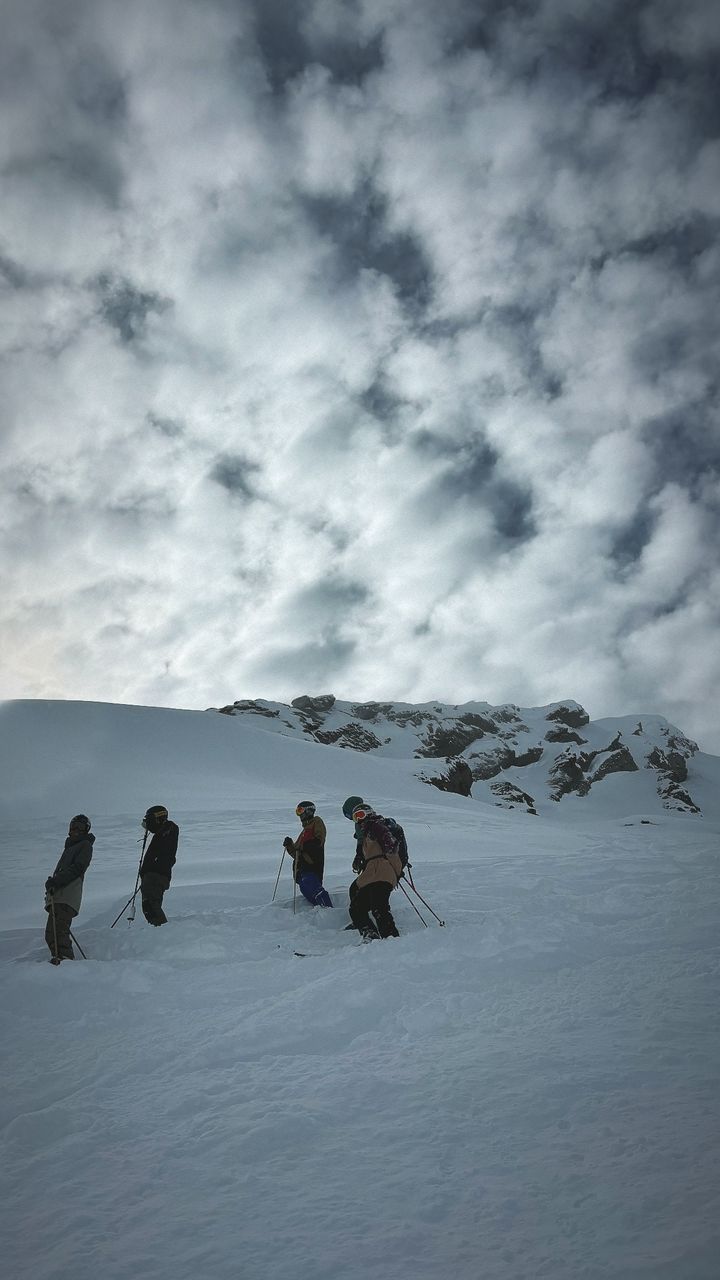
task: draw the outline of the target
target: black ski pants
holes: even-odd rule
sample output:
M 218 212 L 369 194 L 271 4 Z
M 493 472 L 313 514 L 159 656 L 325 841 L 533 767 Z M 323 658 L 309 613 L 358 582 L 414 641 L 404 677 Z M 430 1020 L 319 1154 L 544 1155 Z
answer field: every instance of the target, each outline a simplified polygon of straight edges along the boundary
M 163 910 L 163 899 L 165 891 L 169 888 L 170 879 L 155 872 L 145 872 L 141 879 L 142 909 L 146 919 L 152 925 L 159 926 L 167 922 L 167 918 Z
M 45 932 L 45 939 L 52 956 L 55 957 L 55 937 L 57 941 L 57 956 L 62 959 L 68 959 L 72 960 L 75 958 L 70 935 L 70 929 L 75 913 L 71 907 L 64 903 L 57 903 L 47 908 L 48 916 Z
M 365 937 L 376 932 L 383 938 L 400 936 L 389 906 L 389 900 L 392 889 L 389 883 L 380 880 L 358 889 L 355 881 L 350 887 L 350 897 L 349 914 L 354 925 Z

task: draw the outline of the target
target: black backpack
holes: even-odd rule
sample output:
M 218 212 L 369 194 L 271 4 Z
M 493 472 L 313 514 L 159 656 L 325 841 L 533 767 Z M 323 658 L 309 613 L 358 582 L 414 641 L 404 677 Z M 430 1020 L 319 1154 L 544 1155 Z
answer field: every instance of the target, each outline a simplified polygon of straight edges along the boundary
M 382 820 L 395 840 L 396 844 L 396 852 L 400 858 L 403 870 L 410 865 L 407 842 L 403 827 L 393 818 L 384 817 Z

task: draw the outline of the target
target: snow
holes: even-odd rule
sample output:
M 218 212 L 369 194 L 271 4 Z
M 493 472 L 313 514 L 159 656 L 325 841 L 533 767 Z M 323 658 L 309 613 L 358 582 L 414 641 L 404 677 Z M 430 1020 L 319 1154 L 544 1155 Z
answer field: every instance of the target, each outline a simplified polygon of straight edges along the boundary
M 2 1257 L 11 1280 L 390 1280 L 535 1280 L 715 1280 L 720 1272 L 718 861 L 717 760 L 702 758 L 706 816 L 645 813 L 628 774 L 605 780 L 587 809 L 579 799 L 555 821 L 435 791 L 417 782 L 408 763 L 295 740 L 222 716 L 84 703 L 12 703 L 0 708 L 0 768 L 4 777 L 0 970 L 2 1013 Z M 361 793 L 404 823 L 418 889 L 447 924 L 442 929 L 417 898 L 427 929 L 400 892 L 391 900 L 402 937 L 364 946 L 344 930 L 353 841 L 340 804 L 348 793 Z M 89 958 L 55 968 L 47 963 L 41 890 L 76 810 L 90 813 L 97 842 L 74 932 Z M 166 905 L 170 923 L 155 931 L 141 918 L 108 928 L 135 885 L 142 812 L 155 802 L 167 803 L 181 828 L 178 862 Z M 295 802 L 313 797 L 328 826 L 327 883 L 336 905 L 330 912 L 293 902 L 289 868 L 271 904 L 284 835 L 296 833 Z

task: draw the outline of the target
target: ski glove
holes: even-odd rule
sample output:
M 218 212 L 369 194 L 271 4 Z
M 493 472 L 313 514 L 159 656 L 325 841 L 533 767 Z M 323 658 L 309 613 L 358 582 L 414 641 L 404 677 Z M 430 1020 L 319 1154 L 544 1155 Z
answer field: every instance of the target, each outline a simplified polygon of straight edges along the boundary
M 293 851 L 293 847 L 294 843 L 291 837 L 285 837 L 283 844 L 285 850 L 289 852 Z
M 45 885 L 45 889 L 48 894 L 53 894 L 57 886 L 55 881 L 52 876 L 46 880 Z

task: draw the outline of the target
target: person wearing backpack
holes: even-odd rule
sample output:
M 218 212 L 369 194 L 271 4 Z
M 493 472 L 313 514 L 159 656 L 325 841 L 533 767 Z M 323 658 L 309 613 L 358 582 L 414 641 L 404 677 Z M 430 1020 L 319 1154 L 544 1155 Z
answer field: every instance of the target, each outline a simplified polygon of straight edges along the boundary
M 71 819 L 63 851 L 52 874 L 45 882 L 46 899 L 45 908 L 49 915 L 45 932 L 45 939 L 50 950 L 52 963 L 57 964 L 66 959 L 73 960 L 74 956 L 70 929 L 73 918 L 79 913 L 81 903 L 84 876 L 91 862 L 95 837 L 90 830 L 91 823 L 85 814 L 79 814 Z
M 312 906 L 332 907 L 332 901 L 328 892 L 323 886 L 322 882 L 324 871 L 324 849 L 326 837 L 326 829 L 324 821 L 316 813 L 315 803 L 305 800 L 296 805 L 296 815 L 300 818 L 302 830 L 296 841 L 288 836 L 284 838 L 283 844 L 287 854 L 292 857 L 295 881 L 304 897 Z
M 358 846 L 353 864 L 358 876 L 350 887 L 349 913 L 353 925 L 365 940 L 400 936 L 389 905 L 390 894 L 397 886 L 403 873 L 403 865 L 397 846 L 397 840 L 390 827 L 390 823 L 362 801 L 357 801 L 349 814 L 354 823 Z
M 383 816 L 382 820 L 389 829 L 396 842 L 396 850 L 400 858 L 403 870 L 410 869 L 412 865 L 409 860 L 409 854 L 406 836 L 403 827 L 394 818 Z M 362 868 L 363 861 L 362 848 L 362 832 L 356 823 L 354 829 L 354 838 L 356 842 L 356 853 L 353 862 L 353 869 L 357 874 Z M 349 796 L 342 806 L 342 811 L 345 817 L 350 821 L 356 807 L 365 803 L 361 796 Z

